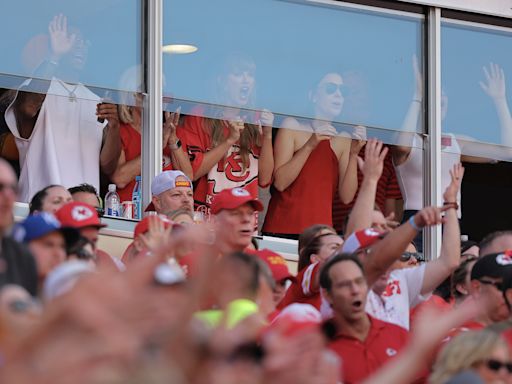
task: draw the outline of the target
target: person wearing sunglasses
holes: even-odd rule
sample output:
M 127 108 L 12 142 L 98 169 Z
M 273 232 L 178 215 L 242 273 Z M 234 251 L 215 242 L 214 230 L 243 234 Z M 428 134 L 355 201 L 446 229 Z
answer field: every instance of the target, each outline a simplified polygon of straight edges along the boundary
M 509 347 L 503 338 L 496 332 L 489 330 L 482 330 L 480 331 L 474 331 L 464 332 L 456 337 L 447 344 L 438 356 L 436 361 L 433 367 L 433 371 L 429 379 L 429 383 L 434 384 L 444 384 L 453 376 L 464 371 L 471 370 L 479 376 L 484 384 L 496 384 L 501 383 L 505 384 L 509 382 L 512 371 L 512 364 Z
M 274 145 L 275 160 L 273 186 L 268 210 L 262 230 L 264 234 L 292 238 L 297 238 L 304 229 L 314 224 L 321 223 L 332 226 L 332 204 L 337 191 L 342 202 L 349 203 L 353 199 L 357 186 L 357 155 L 364 144 L 362 138 L 353 141 L 348 133 L 340 135 L 333 123 L 342 112 L 344 103 L 343 87 L 344 81 L 341 75 L 335 71 L 330 71 L 321 76 L 308 95 L 313 108 L 311 119 L 298 120 L 292 116 L 284 119 L 278 131 Z

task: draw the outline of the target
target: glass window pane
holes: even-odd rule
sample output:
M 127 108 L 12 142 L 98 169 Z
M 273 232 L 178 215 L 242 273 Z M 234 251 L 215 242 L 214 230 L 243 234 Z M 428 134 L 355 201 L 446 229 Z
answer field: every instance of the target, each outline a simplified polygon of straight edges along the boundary
M 421 96 L 415 98 L 415 80 L 413 68 L 413 57 L 420 57 L 418 71 L 422 71 L 422 16 L 396 12 L 380 12 L 367 8 L 301 1 L 264 0 L 260 1 L 232 1 L 224 0 L 208 3 L 195 0 L 166 0 L 164 4 L 164 42 L 168 54 L 164 54 L 165 93 L 171 101 L 167 107 L 174 110 L 181 105 L 183 113 L 199 114 L 209 117 L 219 117 L 223 106 L 242 108 L 237 114 L 249 119 L 252 110 L 270 109 L 276 117 L 275 126 L 279 127 L 287 116 L 308 119 L 320 116 L 332 122 L 338 132 L 352 132 L 354 125 L 365 125 L 371 134 L 392 143 L 394 137 L 391 131 L 400 130 L 412 98 L 422 102 L 422 89 L 417 89 Z M 339 93 L 341 97 L 327 109 L 317 110 L 316 91 Z M 338 74 L 339 88 L 329 80 L 320 85 L 322 79 L 329 73 Z M 176 44 L 187 44 L 198 50 L 185 54 L 176 48 Z M 261 19 L 263 27 L 247 27 L 248 14 L 254 20 Z M 423 120 L 410 129 L 417 132 L 423 132 Z M 249 79 L 243 84 L 244 73 Z
M 447 140 L 455 140 L 456 145 L 447 150 L 456 151 L 464 155 L 504 160 L 512 158 L 512 121 L 509 108 L 510 96 L 507 87 L 509 83 L 508 77 L 512 69 L 512 56 L 509 47 L 512 36 L 512 30 L 503 28 L 452 20 L 445 20 L 442 24 L 442 129 Z
M 219 1 L 211 4 L 195 1 L 169 0 L 164 3 L 164 35 L 165 45 L 164 63 L 166 110 L 180 110 L 184 115 L 177 133 L 188 151 L 194 173 L 196 209 L 208 212 L 213 197 L 224 188 L 242 186 L 265 201 L 266 209 L 259 217 L 259 230 L 284 237 L 295 237 L 310 225 L 319 223 L 333 225 L 341 231 L 358 184 L 356 149 L 359 141 L 375 137 L 389 144 L 399 144 L 394 151 L 401 157 L 400 147 L 408 157 L 412 147 L 419 152 L 419 178 L 422 173 L 422 136 L 415 133 L 424 131 L 422 56 L 423 16 L 395 12 L 386 12 L 367 7 L 300 1 Z M 383 212 L 400 214 L 394 204 L 402 198 L 390 153 L 377 202 Z M 261 19 L 263 27 L 250 28 L 247 23 L 248 15 L 253 19 Z M 187 53 L 177 44 L 189 44 Z
M 139 91 L 142 84 L 140 70 L 134 73 L 135 79 L 129 82 L 122 82 L 122 75 L 130 67 L 140 65 L 142 56 L 141 40 L 141 0 L 107 0 L 49 1 L 23 0 L 4 4 L 0 20 L 0 32 L 4 37 L 0 42 L 0 49 L 10 54 L 4 54 L 0 66 L 0 86 L 16 90 L 26 78 L 37 78 L 49 80 L 53 77 L 70 84 L 82 83 L 90 87 L 100 88 L 95 94 L 103 96 L 101 89 L 128 91 Z M 36 92 L 45 93 L 50 84 L 43 82 L 33 82 L 27 87 Z

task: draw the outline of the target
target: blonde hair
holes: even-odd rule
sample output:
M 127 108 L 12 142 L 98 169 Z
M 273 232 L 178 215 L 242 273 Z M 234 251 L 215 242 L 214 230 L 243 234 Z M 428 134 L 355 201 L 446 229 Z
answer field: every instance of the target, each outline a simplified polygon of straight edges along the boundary
M 432 373 L 429 379 L 429 384 L 443 384 L 454 375 L 461 372 L 472 368 L 478 363 L 488 358 L 496 348 L 500 347 L 508 349 L 508 345 L 499 334 L 493 331 L 485 329 L 480 331 L 469 331 L 461 333 L 447 344 L 438 355 L 433 367 Z

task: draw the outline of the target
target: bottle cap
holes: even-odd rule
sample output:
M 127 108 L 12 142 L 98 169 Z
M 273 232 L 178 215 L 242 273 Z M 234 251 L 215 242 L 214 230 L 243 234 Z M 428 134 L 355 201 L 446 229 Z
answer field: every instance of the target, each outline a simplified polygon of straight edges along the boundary
M 116 190 L 116 184 L 109 184 L 108 187 L 108 191 L 111 192 L 115 192 Z

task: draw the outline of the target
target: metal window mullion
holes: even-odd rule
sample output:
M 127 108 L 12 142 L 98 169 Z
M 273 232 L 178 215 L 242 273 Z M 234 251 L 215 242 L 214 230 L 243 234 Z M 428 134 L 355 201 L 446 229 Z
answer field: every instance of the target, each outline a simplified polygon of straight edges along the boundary
M 424 198 L 425 206 L 438 206 L 442 204 L 441 195 L 441 76 L 441 12 L 440 8 L 432 8 L 428 9 L 427 28 L 427 102 L 427 119 L 428 135 L 425 142 L 424 153 Z M 424 233 L 425 238 L 424 247 L 424 252 L 430 259 L 437 258 L 439 254 L 441 246 L 441 226 L 425 228 Z
M 143 40 L 147 45 L 145 51 L 144 64 L 144 73 L 146 81 L 146 90 L 147 96 L 144 101 L 143 123 L 142 136 L 142 177 L 143 206 L 145 206 L 151 201 L 151 181 L 162 169 L 162 65 L 163 20 L 163 0 L 145 0 L 146 16 Z

